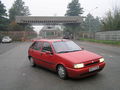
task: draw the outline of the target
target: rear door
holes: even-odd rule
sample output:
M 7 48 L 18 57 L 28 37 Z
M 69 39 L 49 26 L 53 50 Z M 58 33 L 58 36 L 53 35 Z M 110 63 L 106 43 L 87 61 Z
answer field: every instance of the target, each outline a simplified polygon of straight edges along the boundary
M 42 42 L 41 41 L 37 41 L 32 45 L 30 51 L 31 49 L 31 55 L 36 63 L 37 64 L 41 64 L 40 60 L 39 60 L 41 57 L 41 52 Z

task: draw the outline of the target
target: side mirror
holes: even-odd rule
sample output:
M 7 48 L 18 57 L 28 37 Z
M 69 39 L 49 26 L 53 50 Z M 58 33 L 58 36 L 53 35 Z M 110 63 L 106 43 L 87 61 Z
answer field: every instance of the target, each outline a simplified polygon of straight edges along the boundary
M 84 50 L 84 47 L 81 47 L 82 50 Z

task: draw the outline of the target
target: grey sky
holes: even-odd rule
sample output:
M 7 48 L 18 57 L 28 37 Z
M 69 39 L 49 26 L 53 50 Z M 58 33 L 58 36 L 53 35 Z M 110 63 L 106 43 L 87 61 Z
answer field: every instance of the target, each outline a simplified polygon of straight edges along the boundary
M 60 16 L 64 16 L 65 12 L 66 12 L 68 3 L 69 3 L 73 0 L 22 0 L 26 3 L 24 4 L 29 7 L 30 12 L 32 16 L 56 16 L 54 15 Z M 80 4 L 81 2 L 81 7 L 85 8 L 84 9 L 84 14 L 81 16 L 84 16 L 88 14 L 89 12 L 93 15 L 95 16 L 104 17 L 106 12 L 113 9 L 113 7 L 118 6 L 120 6 L 120 0 L 79 0 Z M 10 9 L 10 8 L 15 0 L 1 0 L 4 5 L 5 5 L 7 10 Z M 43 28 L 40 26 L 35 26 L 35 29 L 34 30 L 38 32 L 39 32 L 40 28 Z M 94 8 L 99 7 L 96 9 Z
M 30 11 L 33 17 L 34 16 L 52 16 L 56 15 L 59 16 L 63 16 L 65 13 L 66 12 L 68 3 L 72 1 L 73 0 L 22 0 L 24 1 L 26 6 L 29 6 Z M 115 5 L 120 6 L 120 0 L 80 0 L 78 1 L 82 4 L 80 5 L 84 8 L 84 12 L 85 11 L 83 15 L 85 15 L 89 13 L 89 12 L 95 16 L 103 17 L 108 10 L 112 10 Z M 4 5 L 6 6 L 7 10 L 10 8 L 15 0 L 1 0 Z M 94 8 L 99 7 L 96 9 Z

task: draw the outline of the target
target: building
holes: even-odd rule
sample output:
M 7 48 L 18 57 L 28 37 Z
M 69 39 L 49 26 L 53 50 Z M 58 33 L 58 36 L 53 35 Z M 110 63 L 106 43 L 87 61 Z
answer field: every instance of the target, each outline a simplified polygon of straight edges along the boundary
M 63 31 L 59 26 L 55 25 L 45 25 L 41 30 L 40 32 L 40 36 L 43 38 L 47 38 L 51 39 L 56 38 L 54 39 L 58 38 L 62 38 L 63 36 Z

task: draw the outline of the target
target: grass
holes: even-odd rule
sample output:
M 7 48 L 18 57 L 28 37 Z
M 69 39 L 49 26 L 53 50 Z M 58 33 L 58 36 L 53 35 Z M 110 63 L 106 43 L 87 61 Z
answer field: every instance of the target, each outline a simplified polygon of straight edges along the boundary
M 86 41 L 98 43 L 108 44 L 113 45 L 120 45 L 120 41 L 116 41 L 106 40 L 98 40 L 92 39 L 83 38 L 79 39 L 82 41 Z

